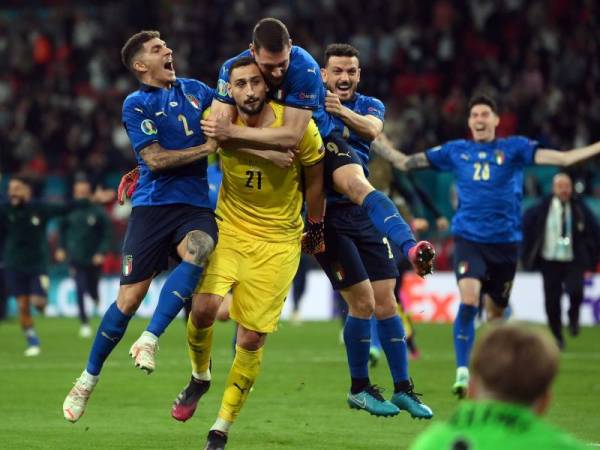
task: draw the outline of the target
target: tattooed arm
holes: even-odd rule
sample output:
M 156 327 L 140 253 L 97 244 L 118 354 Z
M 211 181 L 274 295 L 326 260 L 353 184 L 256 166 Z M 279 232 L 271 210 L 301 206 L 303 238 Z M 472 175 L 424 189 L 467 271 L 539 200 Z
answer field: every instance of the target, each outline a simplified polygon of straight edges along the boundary
M 181 150 L 167 150 L 161 147 L 158 143 L 154 142 L 141 150 L 140 155 L 148 167 L 153 172 L 158 172 L 187 165 L 204 158 L 210 154 L 215 152 L 217 148 L 216 140 L 208 139 L 206 143 L 201 145 L 188 148 Z
M 430 167 L 430 165 L 425 153 L 418 153 L 414 155 L 408 156 L 393 147 L 393 145 L 385 133 L 381 133 L 373 142 L 371 145 L 371 150 L 392 164 L 396 168 L 403 171 L 407 171 L 417 169 L 422 169 Z

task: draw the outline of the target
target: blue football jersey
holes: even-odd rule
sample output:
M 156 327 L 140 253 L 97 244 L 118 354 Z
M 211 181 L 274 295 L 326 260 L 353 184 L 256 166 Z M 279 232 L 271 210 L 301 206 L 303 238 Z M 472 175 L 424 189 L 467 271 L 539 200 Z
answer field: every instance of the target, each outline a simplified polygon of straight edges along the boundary
M 206 159 L 184 166 L 152 174 L 139 152 L 152 143 L 157 142 L 166 150 L 176 151 L 206 143 L 200 125 L 202 112 L 209 107 L 214 97 L 214 90 L 202 82 L 192 79 L 178 78 L 169 90 L 145 85 L 127 97 L 123 103 L 122 120 L 136 155 L 140 173 L 139 180 L 132 199 L 132 206 L 148 206 L 180 203 L 203 207 L 210 207 L 206 169 L 207 165 Z
M 355 152 L 359 159 L 363 168 L 366 178 L 369 175 L 368 164 L 370 157 L 370 146 L 372 141 L 361 136 L 349 127 L 338 117 L 333 116 L 334 127 L 334 131 L 344 138 Z M 356 93 L 352 99 L 341 103 L 358 114 L 363 116 L 370 115 L 374 116 L 383 121 L 385 114 L 385 106 L 379 99 L 372 97 Z M 342 200 L 349 201 L 345 196 L 335 192 L 329 192 L 327 198 L 328 203 L 331 203 Z
M 357 154 L 361 161 L 366 176 L 368 177 L 368 164 L 370 156 L 370 146 L 372 141 L 360 136 L 350 128 L 338 117 L 334 117 L 334 130 L 340 134 L 344 138 Z M 379 119 L 383 122 L 385 115 L 385 106 L 379 99 L 372 97 L 356 93 L 352 99 L 341 104 L 360 115 L 364 116 L 371 115 Z
M 523 176 L 523 167 L 534 163 L 534 156 L 538 146 L 538 142 L 519 136 L 514 136 L 483 143 L 466 140 L 454 140 L 426 151 L 426 155 L 432 167 L 437 170 L 453 172 L 457 189 L 458 203 L 457 210 L 452 220 L 452 230 L 453 234 L 475 242 L 488 243 L 514 243 L 522 240 L 521 221 L 521 208 Z
M 333 117 L 324 110 L 325 91 L 320 72 L 320 67 L 311 55 L 301 47 L 292 46 L 289 67 L 281 85 L 270 90 L 269 94 L 271 98 L 279 102 L 292 107 L 312 110 L 312 116 L 323 138 L 327 137 L 333 129 Z M 239 58 L 252 56 L 250 50 L 247 50 L 226 61 L 221 67 L 217 84 L 216 99 L 229 104 L 234 104 L 233 99 L 228 95 L 227 86 L 229 79 L 229 70 L 232 64 Z

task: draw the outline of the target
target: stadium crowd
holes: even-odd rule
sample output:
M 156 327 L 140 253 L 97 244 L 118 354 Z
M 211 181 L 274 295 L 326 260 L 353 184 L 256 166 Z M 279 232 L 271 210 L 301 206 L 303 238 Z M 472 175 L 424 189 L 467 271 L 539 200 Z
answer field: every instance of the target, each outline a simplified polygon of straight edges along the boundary
M 598 140 L 600 127 L 599 41 L 597 28 L 598 6 L 594 1 L 456 0 L 390 2 L 375 0 L 363 5 L 333 0 L 305 1 L 203 1 L 197 2 L 105 2 L 93 5 L 83 2 L 49 1 L 26 7 L 17 2 L 0 10 L 0 168 L 3 193 L 10 173 L 25 173 L 41 181 L 39 192 L 52 197 L 67 196 L 72 175 L 82 169 L 92 181 L 115 187 L 121 174 L 134 166 L 134 155 L 120 120 L 122 99 L 136 86 L 116 55 L 128 35 L 150 25 L 162 30 L 169 45 L 177 50 L 176 65 L 178 75 L 195 77 L 214 86 L 219 68 L 226 57 L 246 48 L 250 39 L 249 26 L 262 16 L 273 15 L 289 23 L 292 39 L 312 53 L 319 62 L 326 44 L 346 40 L 359 49 L 363 73 L 360 90 L 383 100 L 386 105 L 386 131 L 396 146 L 408 154 L 421 151 L 445 140 L 469 136 L 465 123 L 468 97 L 474 92 L 484 90 L 496 96 L 500 109 L 499 135 L 520 134 L 539 140 L 542 147 L 568 149 Z M 570 169 L 576 193 L 590 195 L 600 205 L 600 162 L 596 159 Z M 525 196 L 534 197 L 550 191 L 551 178 L 534 170 L 526 177 Z M 452 200 L 445 185 L 431 195 L 447 216 L 452 212 Z M 117 218 L 116 242 L 125 227 Z M 447 260 L 443 248 L 439 264 Z M 58 189 L 49 185 L 58 181 Z
M 598 3 L 591 1 L 451 1 L 447 0 L 391 2 L 377 0 L 361 4 L 333 0 L 281 2 L 258 0 L 254 1 L 146 2 L 107 2 L 94 6 L 76 2 L 41 2 L 64 7 L 14 8 L 0 11 L 0 143 L 3 173 L 24 169 L 38 175 L 71 173 L 74 168 L 85 168 L 100 177 L 111 171 L 122 171 L 132 166 L 133 156 L 119 118 L 122 98 L 135 87 L 116 56 L 125 37 L 152 22 L 165 33 L 169 45 L 177 50 L 177 73 L 215 84 L 218 69 L 226 57 L 246 47 L 250 39 L 249 24 L 268 14 L 289 22 L 292 38 L 320 60 L 326 44 L 347 40 L 360 50 L 363 73 L 360 90 L 382 99 L 387 106 L 386 130 L 407 153 L 423 150 L 438 142 L 465 136 L 466 101 L 473 91 L 483 89 L 498 94 L 502 113 L 500 135 L 521 134 L 537 138 L 546 148 L 569 148 L 597 140 L 600 127 L 600 87 L 594 77 L 600 70 L 600 51 L 597 37 Z

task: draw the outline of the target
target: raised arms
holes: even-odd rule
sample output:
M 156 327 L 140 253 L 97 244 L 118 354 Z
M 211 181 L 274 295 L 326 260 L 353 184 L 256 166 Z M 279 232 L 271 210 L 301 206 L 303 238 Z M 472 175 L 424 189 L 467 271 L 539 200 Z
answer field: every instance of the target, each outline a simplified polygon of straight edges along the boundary
M 591 145 L 566 151 L 561 151 L 546 149 L 539 149 L 535 154 L 534 160 L 535 164 L 542 165 L 568 166 L 600 154 L 600 141 Z
M 391 142 L 385 133 L 381 133 L 371 145 L 371 150 L 392 164 L 396 168 L 403 171 L 407 171 L 417 169 L 424 169 L 430 167 L 429 161 L 424 153 L 419 153 L 408 156 L 393 147 Z

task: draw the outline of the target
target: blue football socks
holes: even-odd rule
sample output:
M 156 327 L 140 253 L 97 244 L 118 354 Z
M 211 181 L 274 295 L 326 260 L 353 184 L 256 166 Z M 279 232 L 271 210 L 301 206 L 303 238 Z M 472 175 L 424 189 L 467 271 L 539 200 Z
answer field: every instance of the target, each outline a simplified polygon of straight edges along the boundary
M 125 315 L 118 308 L 115 301 L 108 309 L 105 314 L 97 331 L 96 335 L 89 357 L 86 370 L 89 374 L 97 376 L 100 372 L 104 362 L 108 356 L 120 341 L 126 330 L 128 323 L 132 316 Z
M 377 324 L 378 322 L 375 316 L 373 315 L 370 320 L 371 338 L 371 343 L 370 347 L 376 349 L 380 351 L 382 350 L 382 347 L 381 342 L 379 337 L 378 328 Z
M 40 345 L 40 341 L 34 328 L 30 327 L 23 330 L 29 347 L 35 346 L 39 346 Z
M 408 252 L 416 243 L 415 239 L 410 227 L 403 219 L 395 205 L 385 194 L 376 190 L 369 193 L 363 201 L 362 207 L 367 213 L 371 221 L 377 230 L 386 236 L 401 249 L 405 257 L 408 257 Z
M 170 274 L 166 280 L 160 292 L 158 303 L 150 322 L 146 330 L 159 338 L 168 326 L 182 309 L 186 301 L 191 301 L 194 290 L 202 274 L 202 268 L 183 260 Z
M 377 321 L 377 328 L 383 349 L 385 353 L 394 383 L 409 380 L 408 371 L 408 359 L 405 332 L 400 317 L 396 315 L 387 319 Z
M 343 332 L 350 374 L 353 379 L 368 379 L 369 347 L 370 349 L 370 320 L 357 318 L 348 315 Z
M 473 345 L 475 334 L 475 319 L 478 309 L 476 306 L 468 305 L 461 303 L 453 326 L 453 332 L 456 360 L 457 367 L 468 367 L 469 363 L 470 353 Z

